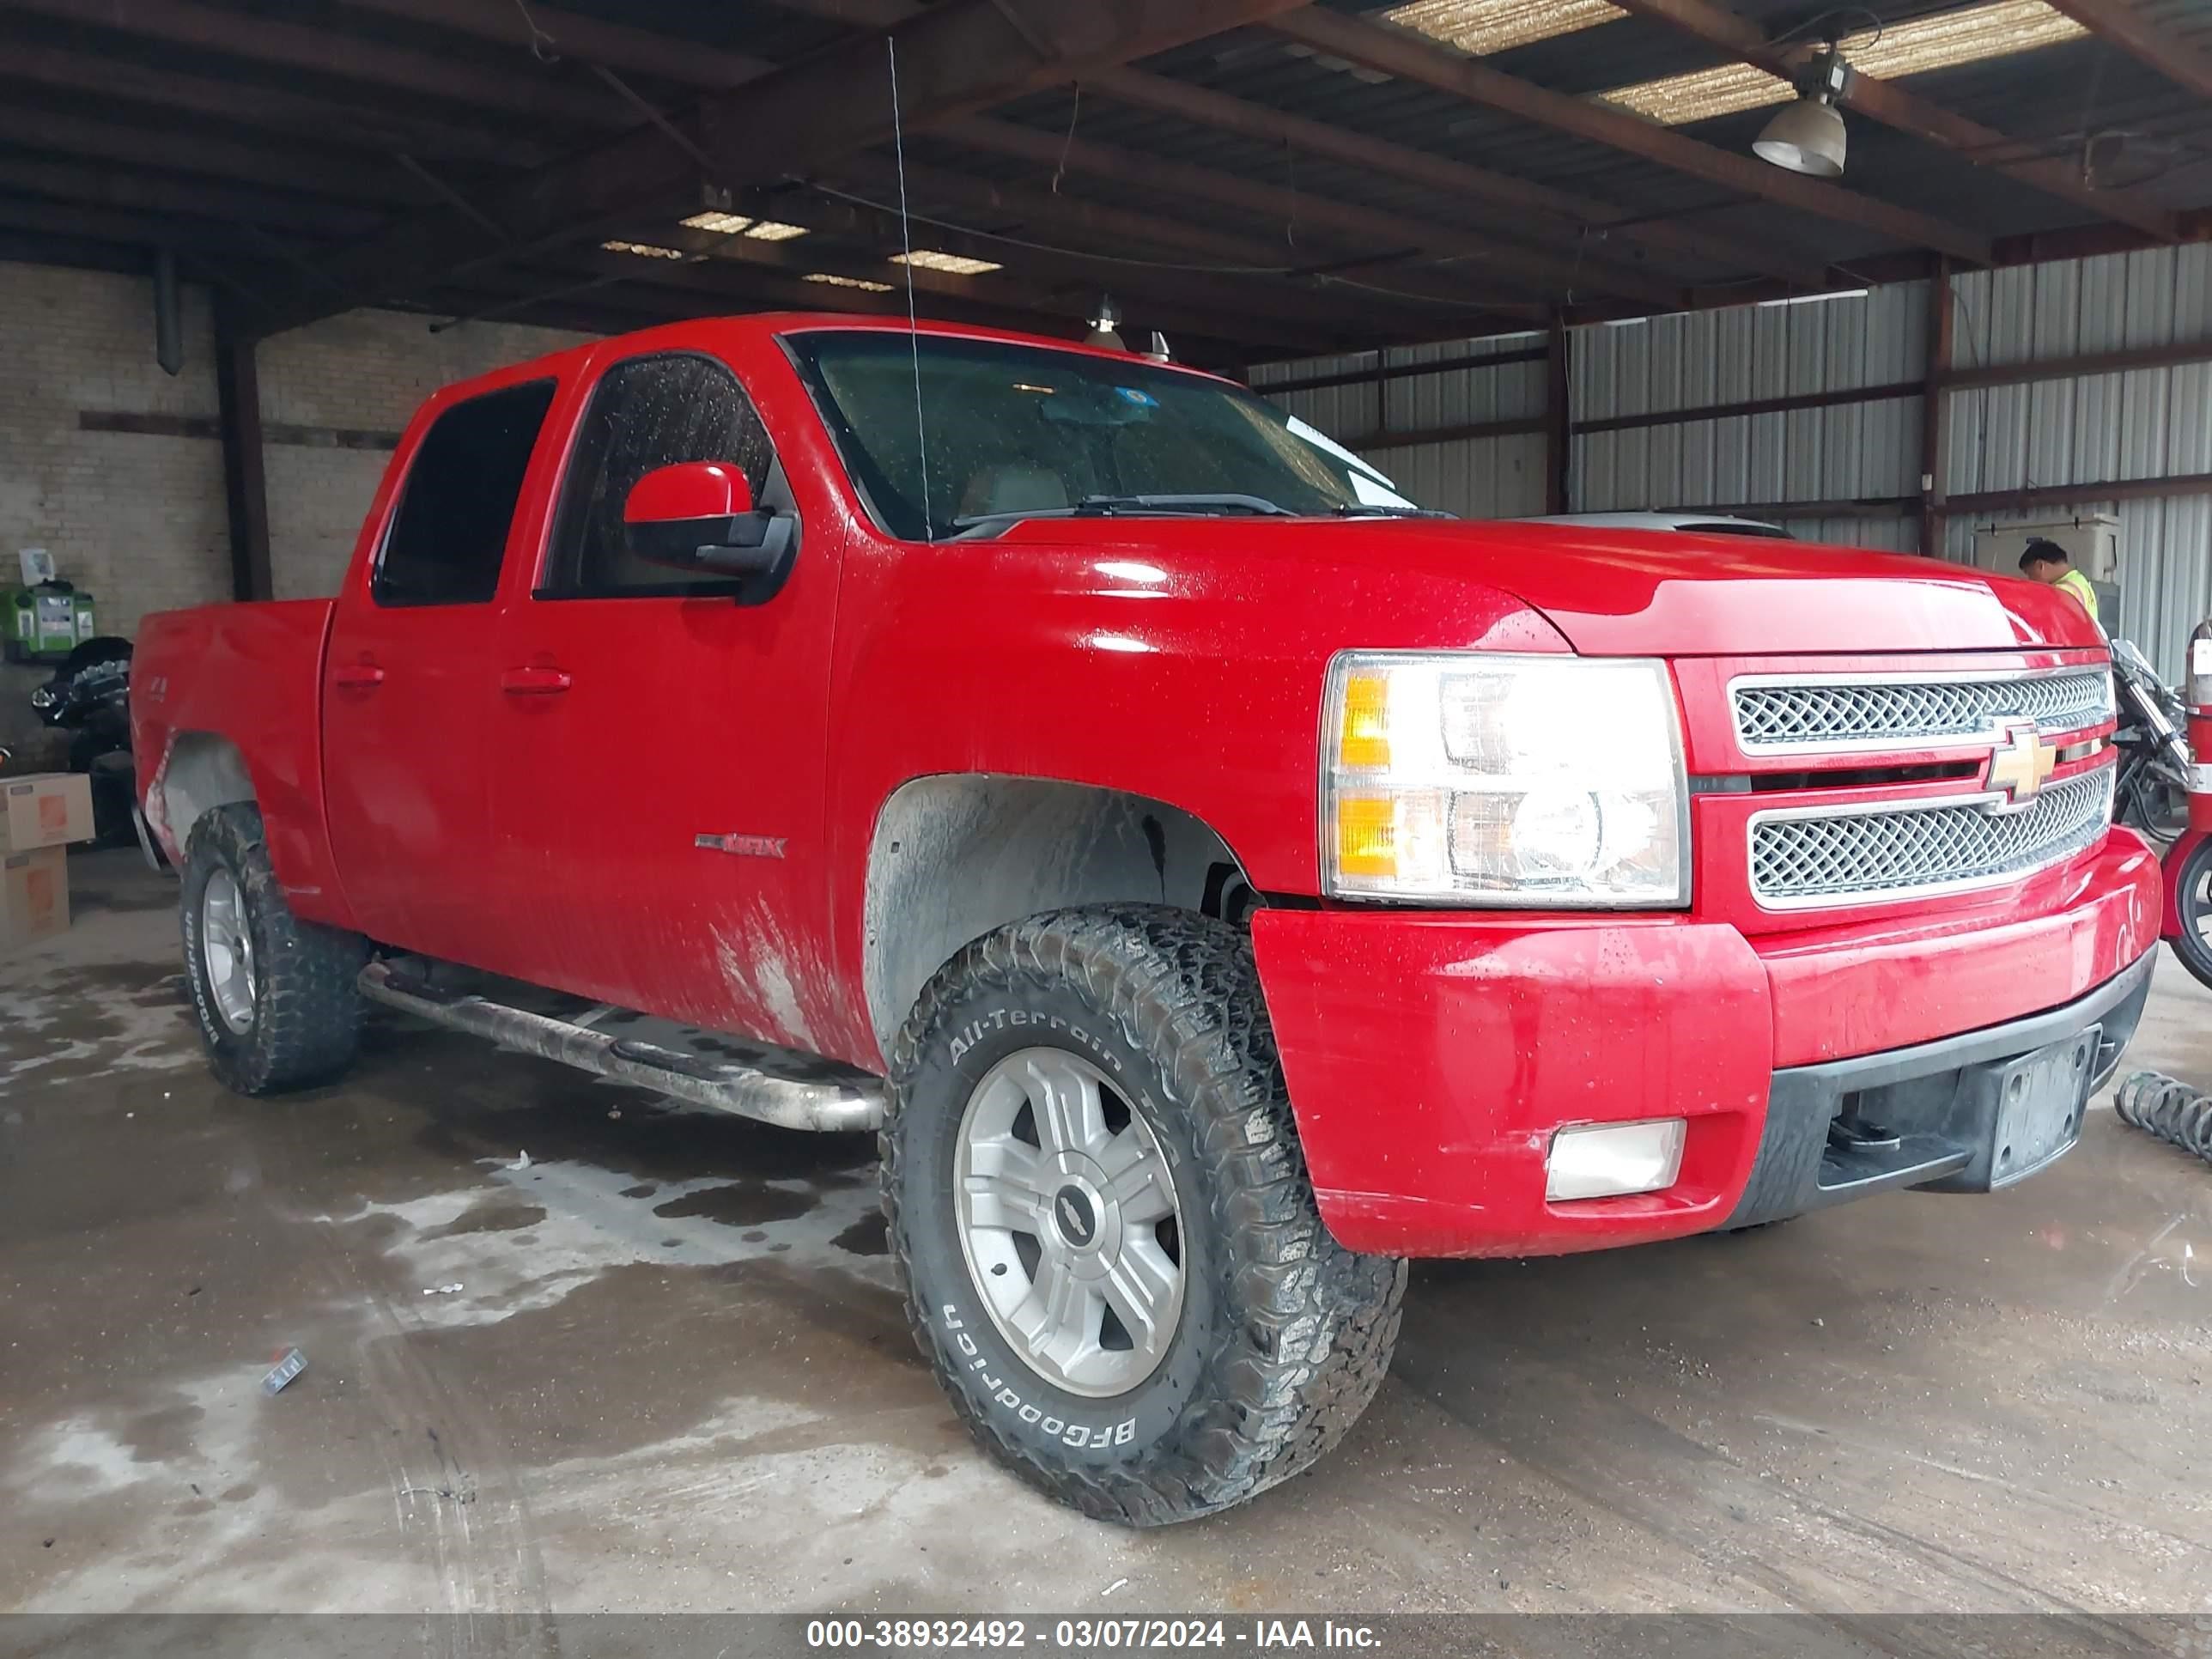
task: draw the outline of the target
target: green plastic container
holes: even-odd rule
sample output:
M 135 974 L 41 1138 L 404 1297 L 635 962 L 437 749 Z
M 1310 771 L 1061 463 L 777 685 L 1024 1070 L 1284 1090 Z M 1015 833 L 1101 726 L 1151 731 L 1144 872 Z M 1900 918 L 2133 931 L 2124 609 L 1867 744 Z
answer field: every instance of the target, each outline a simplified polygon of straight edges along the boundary
M 67 656 L 76 645 L 95 635 L 96 622 L 93 597 L 63 580 L 12 589 L 5 595 L 6 655 L 13 661 L 54 660 Z

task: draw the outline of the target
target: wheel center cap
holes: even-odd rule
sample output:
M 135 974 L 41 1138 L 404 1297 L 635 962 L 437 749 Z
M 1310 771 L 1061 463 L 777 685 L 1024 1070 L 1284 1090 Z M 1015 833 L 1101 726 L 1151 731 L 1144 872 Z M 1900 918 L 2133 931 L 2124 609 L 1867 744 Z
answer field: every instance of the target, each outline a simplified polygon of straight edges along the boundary
M 1096 1243 L 1098 1233 L 1098 1215 L 1091 1198 L 1079 1186 L 1072 1182 L 1060 1188 L 1053 1200 L 1053 1213 L 1057 1229 L 1070 1246 L 1085 1249 Z

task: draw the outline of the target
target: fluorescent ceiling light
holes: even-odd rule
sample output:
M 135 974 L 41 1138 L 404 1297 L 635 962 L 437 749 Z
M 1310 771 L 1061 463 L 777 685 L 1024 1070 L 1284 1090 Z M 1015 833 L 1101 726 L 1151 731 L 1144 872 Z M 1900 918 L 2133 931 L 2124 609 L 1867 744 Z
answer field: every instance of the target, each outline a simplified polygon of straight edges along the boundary
M 605 250 L 643 258 L 682 261 L 688 257 L 684 251 L 670 247 L 621 240 L 606 240 L 599 245 Z
M 1000 264 L 934 250 L 917 249 L 912 252 L 891 256 L 893 262 L 959 276 L 969 276 L 1002 270 Z
M 1838 48 L 1851 67 L 1879 77 L 1896 78 L 2024 52 L 2079 38 L 2087 33 L 2085 26 L 2054 10 L 2045 0 L 1992 0 L 1986 3 L 1892 25 L 1879 33 L 1869 29 L 1843 37 Z M 1790 83 L 1747 64 L 1730 64 L 1617 88 L 1601 94 L 1602 99 L 1670 126 L 1786 102 L 1796 94 Z
M 1626 16 L 1625 10 L 1607 0 L 1413 0 L 1382 13 L 1386 20 L 1474 55 L 1486 55 L 1580 31 Z
M 840 274 L 819 271 L 805 273 L 800 279 L 805 282 L 851 289 L 873 293 L 891 292 L 891 284 Z
M 696 214 L 680 222 L 685 227 L 720 234 L 733 234 L 745 229 L 752 222 L 750 216 L 721 212 L 708 211 Z
M 1861 289 L 1790 295 L 1759 301 L 1760 307 L 1789 307 L 1842 300 L 1867 297 L 1869 289 Z
M 784 240 L 808 234 L 806 228 L 775 221 L 724 212 L 708 211 L 694 215 L 680 222 L 684 227 L 723 234 L 743 234 L 751 239 L 768 240 Z

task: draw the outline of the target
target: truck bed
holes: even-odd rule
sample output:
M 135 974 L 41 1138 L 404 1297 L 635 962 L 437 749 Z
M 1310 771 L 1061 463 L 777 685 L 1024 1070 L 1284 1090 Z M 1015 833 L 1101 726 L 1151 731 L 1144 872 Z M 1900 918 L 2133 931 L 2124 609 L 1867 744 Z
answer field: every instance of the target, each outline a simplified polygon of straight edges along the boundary
M 180 864 L 191 823 L 210 806 L 251 797 L 262 810 L 273 863 L 286 895 L 299 915 L 337 927 L 349 921 L 330 851 L 323 811 L 320 699 L 322 671 L 334 607 L 331 599 L 313 599 L 212 605 L 150 615 L 141 626 L 133 662 L 131 716 L 139 789 L 149 830 L 171 860 Z

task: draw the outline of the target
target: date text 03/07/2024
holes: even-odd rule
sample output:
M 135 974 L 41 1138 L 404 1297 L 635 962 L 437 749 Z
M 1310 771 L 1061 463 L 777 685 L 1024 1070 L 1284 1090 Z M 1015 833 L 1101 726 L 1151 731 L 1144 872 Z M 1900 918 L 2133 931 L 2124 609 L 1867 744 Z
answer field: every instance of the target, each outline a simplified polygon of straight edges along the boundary
M 1380 1646 L 1380 1635 L 1371 1626 L 1330 1619 L 1258 1618 L 1236 1622 L 1218 1618 L 1076 1617 L 1051 1620 L 975 1619 L 812 1620 L 806 1624 L 805 1644 L 811 1650 L 922 1650 L 1001 1651 L 1032 1648 L 1051 1651 L 1155 1650 L 1245 1647 L 1258 1650 L 1327 1649 L 1373 1650 Z

